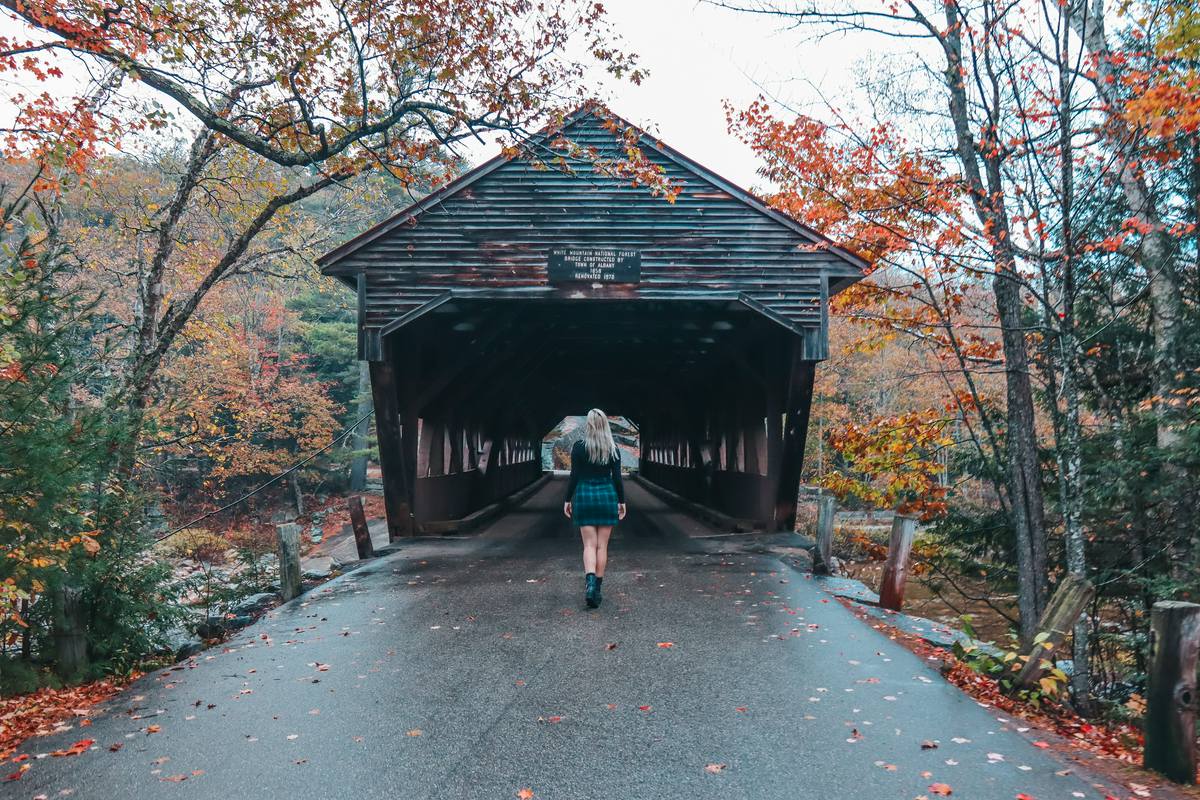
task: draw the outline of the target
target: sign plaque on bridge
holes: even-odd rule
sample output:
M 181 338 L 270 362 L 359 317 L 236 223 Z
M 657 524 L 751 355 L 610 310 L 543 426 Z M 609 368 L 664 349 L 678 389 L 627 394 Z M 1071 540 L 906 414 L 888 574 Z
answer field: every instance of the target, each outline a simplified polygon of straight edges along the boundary
M 641 254 L 638 250 L 609 248 L 559 248 L 550 250 L 548 269 L 549 283 L 636 283 L 640 282 Z

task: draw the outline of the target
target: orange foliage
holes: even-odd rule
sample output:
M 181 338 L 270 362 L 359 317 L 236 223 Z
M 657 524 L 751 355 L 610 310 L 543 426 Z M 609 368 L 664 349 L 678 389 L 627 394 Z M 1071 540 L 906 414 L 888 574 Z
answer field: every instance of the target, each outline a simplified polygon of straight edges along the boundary
M 759 173 L 779 189 L 769 199 L 773 206 L 873 260 L 873 276 L 834 297 L 830 310 L 853 321 L 859 329 L 852 348 L 871 357 L 854 360 L 861 369 L 864 361 L 893 360 L 887 370 L 870 366 L 878 381 L 857 397 L 843 384 L 820 396 L 813 413 L 832 426 L 825 439 L 844 461 L 841 470 L 820 475 L 817 481 L 839 494 L 929 518 L 945 511 L 948 488 L 940 483 L 939 450 L 954 445 L 947 428 L 978 413 L 984 396 L 965 382 L 968 369 L 999 363 L 1002 348 L 989 312 L 979 301 L 980 274 L 964 256 L 976 244 L 962 215 L 968 207 L 959 176 L 946 172 L 944 161 L 909 146 L 897 130 L 881 122 L 863 132 L 848 124 L 830 125 L 802 115 L 788 122 L 777 117 L 762 99 L 738 113 L 727 107 L 728 127 L 764 160 Z M 904 395 L 882 403 L 872 396 L 886 392 Z M 905 375 L 934 375 L 933 381 L 899 377 Z
M 204 339 L 204 345 L 174 361 L 166 372 L 174 385 L 170 407 L 161 411 L 162 438 L 176 441 L 171 448 L 178 454 L 200 459 L 206 466 L 205 490 L 220 494 L 229 482 L 242 478 L 259 478 L 285 470 L 300 455 L 324 447 L 341 428 L 336 416 L 340 410 L 328 396 L 327 387 L 314 379 L 299 355 L 282 355 L 271 350 L 260 332 L 249 330 L 237 323 L 221 328 L 222 334 Z
M 936 459 L 937 450 L 954 443 L 946 434 L 946 427 L 952 422 L 941 409 L 931 409 L 871 420 L 863 424 L 852 422 L 828 434 L 829 443 L 846 459 L 847 470 L 831 472 L 822 477 L 821 483 L 841 497 L 854 496 L 881 507 L 894 507 L 902 513 L 916 514 L 927 520 L 945 511 L 947 488 L 939 481 L 943 466 Z M 875 480 L 881 476 L 886 478 L 882 485 Z

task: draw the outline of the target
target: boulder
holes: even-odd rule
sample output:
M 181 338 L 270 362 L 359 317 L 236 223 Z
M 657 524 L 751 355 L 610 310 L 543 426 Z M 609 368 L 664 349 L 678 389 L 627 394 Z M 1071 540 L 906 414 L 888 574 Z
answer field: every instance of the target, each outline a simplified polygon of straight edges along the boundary
M 166 649 L 177 659 L 181 660 L 189 657 L 201 651 L 204 647 L 204 643 L 199 637 L 194 635 L 184 628 L 180 627 L 171 629 L 165 633 Z
M 242 599 L 229 608 L 229 612 L 235 615 L 250 615 L 261 611 L 270 606 L 276 601 L 277 597 L 274 593 L 264 592 L 254 594 Z
M 331 575 L 333 567 L 333 560 L 328 556 L 319 556 L 313 558 L 303 559 L 301 563 L 301 570 L 303 577 L 312 579 L 323 580 Z

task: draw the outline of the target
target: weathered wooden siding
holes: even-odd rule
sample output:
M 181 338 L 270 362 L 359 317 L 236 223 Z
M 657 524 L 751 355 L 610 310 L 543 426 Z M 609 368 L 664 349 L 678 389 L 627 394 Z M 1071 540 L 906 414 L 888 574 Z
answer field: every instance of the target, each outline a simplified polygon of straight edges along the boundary
M 836 282 L 856 273 L 855 268 L 820 243 L 779 222 L 682 163 L 646 146 L 644 150 L 682 190 L 673 204 L 650 195 L 645 187 L 634 187 L 594 173 L 571 175 L 555 170 L 538 170 L 522 159 L 505 162 L 467 185 L 429 204 L 429 208 L 342 256 L 336 251 L 325 261 L 327 273 L 348 277 L 364 274 L 363 325 L 380 329 L 449 289 L 468 287 L 511 290 L 513 295 L 534 297 L 551 292 L 546 271 L 550 249 L 566 247 L 635 249 L 642 254 L 642 282 L 629 290 L 631 296 L 739 291 L 799 326 L 820 329 L 823 311 L 822 278 Z M 574 140 L 614 155 L 615 139 L 592 115 L 584 115 L 565 131 Z
M 695 500 L 767 527 L 792 525 L 816 362 L 827 355 L 828 296 L 861 277 L 865 263 L 661 143 L 642 137 L 642 150 L 681 188 L 674 204 L 606 176 L 534 169 L 527 161 L 495 159 L 321 258 L 323 270 L 358 288 L 360 357 L 370 361 L 390 536 L 401 536 L 470 512 L 538 476 L 535 442 L 564 416 L 598 406 L 635 420 L 641 429 L 644 474 Z M 638 251 L 639 281 L 551 285 L 548 272 L 552 249 Z M 616 156 L 615 137 L 586 108 L 574 115 L 565 132 L 572 139 Z

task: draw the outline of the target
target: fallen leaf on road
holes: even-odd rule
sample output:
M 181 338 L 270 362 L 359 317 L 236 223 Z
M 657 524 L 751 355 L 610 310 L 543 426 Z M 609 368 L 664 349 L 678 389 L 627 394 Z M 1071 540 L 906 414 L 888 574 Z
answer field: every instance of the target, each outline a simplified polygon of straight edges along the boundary
M 520 800 L 530 800 L 535 796 L 532 790 L 528 788 L 522 788 L 516 793 L 516 797 Z
M 147 735 L 157 733 L 161 731 L 161 725 L 154 724 L 147 726 L 146 731 Z
M 930 792 L 937 795 L 947 796 L 952 794 L 952 789 L 949 785 L 942 783 L 934 783 L 928 787 Z
M 649 712 L 652 708 L 652 706 L 648 705 L 643 705 L 638 707 L 641 711 L 645 712 Z
M 1047 748 L 1051 745 L 1044 741 L 1036 741 L 1032 743 L 1036 747 L 1043 748 Z
M 420 729 L 413 729 L 406 732 L 406 735 L 410 737 L 418 737 L 422 735 L 423 731 Z
M 613 650 L 617 648 L 617 643 L 608 643 L 604 646 L 606 650 Z
M 94 740 L 90 739 L 84 739 L 76 742 L 69 748 L 52 752 L 51 755 L 57 757 L 73 756 L 78 755 L 86 751 L 94 744 Z
M 660 642 L 656 645 L 660 648 L 664 648 L 665 649 L 674 647 L 674 642 Z
M 938 744 L 934 741 L 930 740 L 926 740 L 921 743 L 921 750 L 938 749 Z
M 722 763 L 710 763 L 705 766 L 705 771 L 712 774 L 717 774 L 727 768 L 727 765 Z

